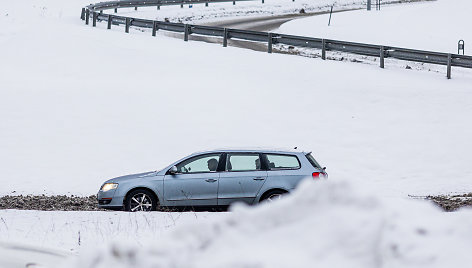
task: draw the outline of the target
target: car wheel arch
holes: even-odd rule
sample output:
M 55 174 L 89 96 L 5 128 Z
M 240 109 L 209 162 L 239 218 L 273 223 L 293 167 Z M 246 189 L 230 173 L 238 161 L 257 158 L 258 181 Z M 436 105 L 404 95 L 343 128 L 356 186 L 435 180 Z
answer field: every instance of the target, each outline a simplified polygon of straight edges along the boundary
M 273 188 L 266 190 L 261 196 L 260 194 L 260 198 L 256 201 L 258 201 L 258 203 L 265 199 L 266 198 L 271 194 L 274 192 L 283 192 L 285 195 L 285 193 L 289 193 L 290 192 L 286 189 L 280 188 Z
M 130 193 L 136 190 L 145 190 L 151 192 L 156 199 L 158 203 L 159 206 L 160 202 L 160 199 L 158 195 L 157 195 L 155 191 L 148 187 L 138 186 L 140 187 L 135 187 L 128 190 L 125 195 L 123 199 L 123 206 L 125 206 L 125 204 L 128 198 Z

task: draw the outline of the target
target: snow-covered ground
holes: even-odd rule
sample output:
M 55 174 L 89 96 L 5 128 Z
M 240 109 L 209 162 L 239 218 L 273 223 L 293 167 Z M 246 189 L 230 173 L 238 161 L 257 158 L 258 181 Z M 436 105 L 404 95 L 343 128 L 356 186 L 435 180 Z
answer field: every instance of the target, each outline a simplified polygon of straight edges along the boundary
M 321 12 L 325 12 L 329 11 L 332 5 L 334 10 L 356 9 L 366 7 L 366 0 L 298 0 L 294 1 L 288 0 L 265 0 L 263 5 L 262 1 L 245 1 L 237 2 L 233 7 L 232 2 L 226 3 L 210 3 L 207 8 L 204 4 L 186 5 L 182 8 L 179 6 L 164 6 L 156 13 L 156 7 L 144 8 L 139 8 L 137 12 L 132 8 L 119 9 L 117 14 L 124 15 L 129 15 L 134 17 L 163 20 L 167 17 L 170 21 L 181 22 L 185 22 L 189 21 L 202 23 L 232 19 L 239 17 L 253 17 L 268 16 L 288 14 L 297 14 L 303 9 L 306 13 Z M 400 2 L 397 0 L 382 0 L 384 4 Z M 405 3 L 409 0 L 401 0 Z
M 302 147 L 313 151 L 318 160 L 327 167 L 332 179 L 343 177 L 376 189 L 388 196 L 400 196 L 472 191 L 470 157 L 472 128 L 467 126 L 472 108 L 470 104 L 472 75 L 466 72 L 447 81 L 443 75 L 395 69 L 382 70 L 377 67 L 317 60 L 285 55 L 273 55 L 197 42 L 187 42 L 162 36 L 153 39 L 148 32 L 133 31 L 126 35 L 120 26 L 108 31 L 103 23 L 94 28 L 86 26 L 77 16 L 85 1 L 67 3 L 57 0 L 9 2 L 1 17 L 0 42 L 1 63 L 0 92 L 0 162 L 1 186 L 0 193 L 94 194 L 105 179 L 125 174 L 158 169 L 191 152 L 213 147 L 252 146 Z
M 468 253 L 472 245 L 472 209 L 465 209 L 452 213 L 444 213 L 429 202 L 409 199 L 388 199 L 348 180 L 307 181 L 293 194 L 278 202 L 264 204 L 258 207 L 234 206 L 231 213 L 155 212 L 146 213 L 102 212 L 76 212 L 0 211 L 0 240 L 4 243 L 17 243 L 57 249 L 73 253 L 70 257 L 52 267 L 160 267 L 320 267 L 351 267 L 355 268 L 400 267 L 424 268 L 463 267 L 472 262 L 472 256 Z M 31 256 L 23 255 L 24 261 L 31 261 Z M 0 256 L 5 252 L 0 247 Z
M 265 53 L 198 42 L 186 42 L 161 35 L 153 39 L 149 33 L 133 30 L 127 35 L 121 26 L 106 31 L 106 25 L 99 23 L 97 28 L 87 27 L 79 19 L 80 9 L 89 1 L 27 0 L 4 2 L 0 17 L 0 194 L 18 193 L 33 194 L 94 194 L 105 179 L 124 174 L 157 169 L 190 152 L 214 147 L 251 146 L 302 147 L 313 151 L 318 160 L 329 168 L 330 182 L 307 184 L 295 194 L 278 203 L 252 208 L 235 207 L 233 213 L 166 213 L 132 214 L 120 212 L 70 212 L 0 211 L 0 241 L 28 243 L 81 251 L 82 256 L 63 267 L 151 267 L 220 267 L 431 267 L 464 266 L 470 263 L 471 210 L 446 214 L 429 204 L 416 200 L 405 200 L 407 196 L 456 192 L 472 192 L 471 139 L 470 115 L 472 111 L 472 72 L 454 72 L 452 81 L 436 73 L 389 68 L 382 70 L 375 66 Z M 445 13 L 451 23 L 455 14 Z M 98 251 L 93 245 L 104 245 Z
M 77 253 L 78 249 L 91 247 L 119 239 L 128 240 L 138 243 L 142 241 L 154 240 L 158 241 L 162 235 L 179 226 L 195 222 L 203 223 L 210 218 L 217 219 L 225 217 L 227 213 L 195 212 L 158 212 L 146 213 L 104 212 L 92 211 L 86 212 L 42 211 L 0 210 L 0 241 L 12 243 L 31 244 L 44 247 L 61 249 L 67 251 Z
M 423 2 L 401 5 L 382 6 L 380 11 L 373 10 L 371 11 L 363 10 L 333 14 L 330 27 L 328 25 L 329 15 L 314 16 L 295 20 L 283 24 L 278 31 L 282 33 L 323 38 L 401 47 L 450 53 L 457 53 L 458 41 L 462 39 L 470 46 L 472 42 L 472 32 L 470 28 L 472 21 L 470 14 L 472 7 L 471 1 L 465 0 L 440 0 L 432 2 Z M 469 55 L 472 50 L 465 50 Z
M 214 218 L 201 223 L 182 226 L 156 240 L 152 238 L 139 241 L 119 240 L 82 253 L 78 259 L 72 259 L 65 267 L 87 268 L 92 267 L 186 267 L 259 267 L 338 267 L 367 268 L 390 267 L 435 268 L 467 266 L 472 261 L 472 257 L 469 253 L 472 243 L 472 210 L 468 209 L 457 213 L 445 214 L 430 204 L 411 200 L 388 202 L 357 186 L 332 181 L 318 183 L 308 182 L 295 194 L 288 197 L 280 202 L 254 208 L 237 207 L 234 212 L 219 219 Z

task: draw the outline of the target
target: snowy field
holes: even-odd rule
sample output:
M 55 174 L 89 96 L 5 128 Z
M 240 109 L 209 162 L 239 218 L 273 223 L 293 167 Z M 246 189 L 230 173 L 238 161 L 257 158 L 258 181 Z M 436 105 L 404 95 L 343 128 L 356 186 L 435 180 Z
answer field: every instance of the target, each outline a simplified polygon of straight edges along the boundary
M 72 212 L 60 211 L 51 212 L 43 211 L 0 210 L 0 241 L 36 245 L 48 248 L 56 248 L 75 253 L 82 248 L 88 248 L 107 243 L 116 239 L 129 240 L 139 244 L 140 241 L 159 240 L 162 235 L 179 226 L 195 222 L 203 224 L 211 217 L 215 219 L 224 218 L 227 213 L 193 212 L 164 212 L 138 213 L 83 211 Z
M 266 204 L 257 207 L 235 206 L 230 213 L 172 213 L 74 212 L 0 211 L 0 241 L 36 245 L 46 249 L 55 247 L 73 255 L 53 267 L 101 268 L 110 267 L 211 267 L 349 267 L 358 268 L 398 267 L 427 268 L 463 267 L 472 261 L 472 256 L 468 253 L 472 245 L 472 209 L 465 209 L 452 213 L 444 213 L 427 201 L 386 199 L 369 190 L 348 181 L 332 181 L 306 182 L 293 194 L 276 203 Z
M 191 152 L 215 147 L 274 146 L 311 150 L 320 163 L 328 167 L 331 181 L 324 183 L 307 183 L 296 193 L 278 203 L 253 208 L 235 207 L 231 213 L 167 213 L 131 214 L 120 212 L 45 212 L 8 210 L 0 211 L 0 241 L 35 244 L 79 252 L 81 256 L 60 267 L 203 267 L 356 267 L 462 267 L 470 262 L 472 212 L 469 208 L 447 215 L 427 202 L 407 199 L 407 195 L 419 195 L 472 192 L 472 155 L 472 127 L 468 126 L 472 109 L 472 72 L 453 69 L 453 79 L 448 80 L 441 74 L 359 64 L 263 53 L 211 44 L 180 40 L 135 30 L 126 35 L 122 26 L 106 31 L 106 24 L 99 23 L 97 28 L 87 27 L 79 18 L 80 10 L 90 1 L 26 0 L 6 2 L 0 13 L 0 167 L 0 194 L 94 194 L 104 180 L 120 175 L 158 169 Z M 455 14 L 445 13 L 451 26 L 455 25 Z M 425 25 L 425 31 L 434 32 L 434 22 Z M 441 2 L 431 4 L 431 12 L 441 7 Z
M 156 13 L 156 7 L 144 8 L 139 8 L 137 12 L 132 8 L 119 9 L 118 14 L 122 15 L 159 20 L 163 20 L 166 18 L 174 22 L 186 22 L 191 21 L 194 23 L 205 23 L 241 17 L 257 17 L 299 13 L 302 8 L 307 13 L 329 11 L 332 5 L 334 10 L 356 9 L 365 7 L 366 0 L 298 0 L 294 1 L 288 0 L 265 0 L 263 5 L 260 1 L 245 1 L 237 2 L 233 7 L 232 2 L 226 3 L 210 3 L 207 8 L 204 4 L 190 5 L 184 5 L 183 9 L 179 5 L 175 6 L 164 6 Z M 397 0 L 383 0 L 384 4 L 400 2 Z M 408 2 L 408 0 L 400 0 L 404 2 Z
M 255 146 L 298 147 L 313 151 L 316 158 L 327 167 L 332 179 L 345 178 L 374 188 L 390 197 L 472 191 L 470 157 L 472 128 L 467 126 L 472 108 L 470 104 L 472 76 L 470 72 L 462 72 L 449 81 L 441 74 L 393 69 L 382 70 L 378 67 L 256 52 L 197 42 L 186 42 L 161 36 L 153 39 L 148 32 L 133 31 L 125 35 L 122 27 L 106 30 L 106 24 L 99 24 L 97 28 L 87 27 L 77 18 L 85 1 L 67 3 L 56 0 L 10 2 L 1 18 L 0 50 L 2 54 L 0 104 L 0 154 L 1 194 L 95 194 L 103 180 L 120 175 L 159 169 L 171 162 L 194 151 L 210 148 Z
M 323 15 L 294 20 L 283 24 L 277 32 L 289 34 L 348 41 L 401 47 L 450 53 L 457 53 L 458 41 L 462 39 L 468 44 L 472 44 L 472 32 L 470 28 L 472 21 L 470 14 L 472 7 L 471 1 L 465 0 L 439 0 L 432 2 L 423 2 L 400 5 L 382 6 L 380 11 L 375 11 L 375 5 L 372 11 L 363 10 L 333 14 L 330 27 L 328 25 L 329 15 Z M 465 50 L 469 55 L 472 50 Z
M 213 219 L 205 223 L 182 226 L 165 235 L 159 241 L 147 240 L 141 248 L 128 240 L 118 240 L 106 246 L 83 253 L 78 260 L 71 260 L 67 267 L 87 268 L 92 267 L 187 267 L 265 267 L 329 267 L 376 268 L 380 267 L 421 268 L 463 267 L 471 263 L 472 257 L 469 253 L 472 243 L 472 210 L 464 210 L 458 213 L 445 214 L 430 204 L 409 200 L 394 202 L 388 202 L 357 186 L 351 187 L 344 183 L 330 181 L 318 184 L 309 182 L 297 192 L 279 203 L 248 209 L 244 207 L 237 207 L 234 212 L 221 219 Z

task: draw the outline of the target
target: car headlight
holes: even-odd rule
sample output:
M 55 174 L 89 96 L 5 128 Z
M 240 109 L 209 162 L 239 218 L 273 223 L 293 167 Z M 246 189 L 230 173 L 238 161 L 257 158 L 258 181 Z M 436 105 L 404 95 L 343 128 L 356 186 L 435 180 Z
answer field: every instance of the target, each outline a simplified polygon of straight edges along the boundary
M 118 185 L 117 183 L 105 183 L 101 188 L 102 191 L 104 192 L 115 189 L 119 186 Z

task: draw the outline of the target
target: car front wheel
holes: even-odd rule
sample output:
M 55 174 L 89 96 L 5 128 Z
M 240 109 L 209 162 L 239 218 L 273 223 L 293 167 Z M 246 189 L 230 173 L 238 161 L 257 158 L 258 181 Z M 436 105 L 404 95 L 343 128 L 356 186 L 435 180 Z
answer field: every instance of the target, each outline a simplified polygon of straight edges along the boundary
M 141 211 L 155 211 L 158 205 L 158 201 L 152 192 L 143 189 L 139 189 L 133 191 L 129 193 L 127 198 L 125 202 L 125 210 L 128 211 L 132 212 Z

